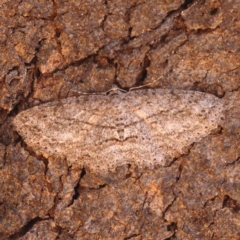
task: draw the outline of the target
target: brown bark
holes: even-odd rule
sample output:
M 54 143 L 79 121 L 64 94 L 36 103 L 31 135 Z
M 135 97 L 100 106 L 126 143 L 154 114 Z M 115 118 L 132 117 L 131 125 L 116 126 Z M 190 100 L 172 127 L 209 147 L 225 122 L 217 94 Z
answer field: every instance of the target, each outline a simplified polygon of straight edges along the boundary
M 193 1 L 175 0 L 171 1 L 143 0 L 90 1 L 4 0 L 0 4 L 0 164 L 0 239 L 145 239 L 239 239 L 240 212 L 240 88 L 239 70 L 240 66 L 240 1 L 236 0 L 197 0 Z M 154 88 L 178 89 L 207 92 L 225 100 L 226 105 L 223 122 L 218 130 L 192 145 L 187 153 L 175 159 L 168 166 L 142 170 L 133 164 L 119 167 L 113 172 L 100 174 L 93 171 L 68 165 L 65 158 L 47 159 L 35 153 L 16 132 L 12 125 L 12 121 L 18 112 L 43 103 L 61 99 L 79 95 L 83 92 L 93 93 L 108 91 L 114 84 L 125 89 L 143 85 Z

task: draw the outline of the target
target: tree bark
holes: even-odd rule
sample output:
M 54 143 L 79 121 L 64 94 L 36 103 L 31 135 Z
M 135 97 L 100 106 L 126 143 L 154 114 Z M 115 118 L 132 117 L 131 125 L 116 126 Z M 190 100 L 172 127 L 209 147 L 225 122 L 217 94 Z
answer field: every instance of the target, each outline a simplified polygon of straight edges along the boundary
M 220 0 L 182 0 L 164 1 L 154 0 L 144 1 L 140 0 L 88 1 L 7 0 L 0 3 L 0 188 L 0 239 L 70 239 L 167 239 L 171 240 L 190 239 L 239 239 L 240 212 L 240 92 L 239 88 L 240 84 L 240 0 Z M 58 101 L 61 108 L 63 99 L 89 94 L 104 93 L 117 86 L 126 91 L 141 87 L 179 90 L 198 91 L 213 95 L 225 103 L 221 121 L 217 128 L 205 137 L 189 146 L 186 152 L 171 159 L 167 166 L 154 166 L 154 168 L 141 168 L 136 164 L 126 164 L 106 173 L 96 172 L 91 168 L 70 164 L 66 156 L 43 156 L 25 142 L 24 137 L 16 131 L 13 121 L 17 114 L 25 110 L 44 103 Z

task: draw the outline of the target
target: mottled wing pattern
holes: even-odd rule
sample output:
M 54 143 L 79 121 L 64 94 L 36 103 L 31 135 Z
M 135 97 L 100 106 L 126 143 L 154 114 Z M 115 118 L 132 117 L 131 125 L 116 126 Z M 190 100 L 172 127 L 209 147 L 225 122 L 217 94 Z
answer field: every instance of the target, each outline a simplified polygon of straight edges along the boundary
M 146 166 L 151 167 L 155 165 L 166 165 L 170 163 L 173 158 L 183 154 L 192 143 L 198 141 L 209 134 L 213 130 L 217 128 L 222 116 L 222 111 L 223 107 L 219 99 L 209 94 L 191 91 L 149 90 L 138 90 L 126 93 L 118 92 L 109 96 L 103 95 L 84 95 L 77 98 L 72 98 L 65 100 L 60 104 L 56 102 L 49 103 L 34 107 L 18 114 L 14 121 L 17 130 L 24 140 L 37 154 L 41 154 L 47 158 L 57 156 L 66 157 L 70 164 L 78 164 L 102 171 L 113 169 L 117 166 L 128 163 L 134 163 L 142 167 Z

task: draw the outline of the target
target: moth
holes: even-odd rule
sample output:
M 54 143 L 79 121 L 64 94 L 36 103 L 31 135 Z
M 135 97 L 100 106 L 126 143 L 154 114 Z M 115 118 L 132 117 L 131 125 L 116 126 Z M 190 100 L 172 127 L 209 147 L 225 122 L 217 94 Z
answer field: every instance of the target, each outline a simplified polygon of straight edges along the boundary
M 147 167 L 152 168 L 156 165 L 166 166 L 175 158 L 186 152 L 190 145 L 201 140 L 218 127 L 222 117 L 223 105 L 220 99 L 210 94 L 194 91 L 151 89 L 141 89 L 125 93 L 118 91 L 108 95 L 84 95 L 63 100 L 61 105 L 57 102 L 52 102 L 33 107 L 18 114 L 13 121 L 16 131 L 21 135 L 24 142 L 34 150 L 37 154 L 42 155 L 46 158 L 65 157 L 69 165 L 75 164 L 88 167 L 95 171 L 101 171 L 106 172 L 124 164 L 136 164 L 140 167 Z

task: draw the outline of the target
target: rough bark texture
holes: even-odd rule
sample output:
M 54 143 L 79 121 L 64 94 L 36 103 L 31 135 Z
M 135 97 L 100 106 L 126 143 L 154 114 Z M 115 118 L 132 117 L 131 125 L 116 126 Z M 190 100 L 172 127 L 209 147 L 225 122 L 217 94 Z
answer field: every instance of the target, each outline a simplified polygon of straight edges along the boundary
M 76 1 L 53 0 L 2 0 L 0 6 L 0 239 L 59 239 L 63 240 L 78 239 L 168 239 L 172 240 L 189 239 L 240 239 L 240 76 L 240 0 L 210 0 L 200 1 L 180 0 L 166 1 L 152 0 Z M 169 166 L 141 170 L 135 165 L 125 165 L 108 174 L 98 174 L 91 170 L 68 165 L 65 158 L 47 159 L 38 155 L 22 140 L 12 127 L 12 120 L 18 112 L 43 103 L 73 96 L 78 96 L 80 92 L 100 92 L 109 90 L 114 83 L 125 89 L 146 84 L 152 87 L 201 91 L 213 94 L 226 102 L 225 118 L 219 129 L 198 142 L 194 143 L 187 153 L 173 160 Z

